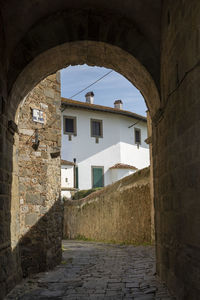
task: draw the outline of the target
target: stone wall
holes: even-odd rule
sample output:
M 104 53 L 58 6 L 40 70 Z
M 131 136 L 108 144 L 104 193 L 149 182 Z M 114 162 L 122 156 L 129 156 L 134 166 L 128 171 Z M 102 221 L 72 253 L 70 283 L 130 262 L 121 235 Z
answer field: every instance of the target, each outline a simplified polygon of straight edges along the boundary
M 200 235 L 199 231 L 200 225 L 200 186 L 199 182 L 200 174 L 200 103 L 199 99 L 200 89 L 200 1 L 191 1 L 164 1 L 162 24 L 162 43 L 161 70 L 162 104 L 159 118 L 153 120 L 153 144 L 154 178 L 156 225 L 157 271 L 162 280 L 166 281 L 169 288 L 174 291 L 178 299 L 200 299 Z
M 152 142 L 154 182 L 154 195 L 156 218 L 157 269 L 160 276 L 177 295 L 181 299 L 199 299 L 199 247 L 200 243 L 199 224 L 199 180 L 200 161 L 199 146 L 200 142 L 199 127 L 199 101 L 200 87 L 199 83 L 200 37 L 199 33 L 200 5 L 199 0 L 155 1 L 108 1 L 104 0 L 96 1 L 55 1 L 53 6 L 47 1 L 39 1 L 37 6 L 31 1 L 14 1 L 6 0 L 0 7 L 0 148 L 0 274 L 1 298 L 21 278 L 17 228 L 15 224 L 19 215 L 16 192 L 17 182 L 17 134 L 13 123 L 19 103 L 35 84 L 50 74 L 65 66 L 85 63 L 112 68 L 123 75 L 139 88 L 146 100 L 152 119 Z M 27 17 L 32 11 L 32 18 Z
M 23 275 L 26 276 L 31 273 L 45 270 L 58 263 L 61 257 L 62 219 L 62 209 L 60 201 L 60 169 L 61 123 L 60 108 L 60 85 L 59 72 L 55 75 L 51 75 L 34 88 L 23 101 L 18 111 L 18 128 L 19 132 L 18 151 L 19 196 L 20 222 L 20 237 L 19 235 L 22 266 Z M 32 109 L 37 109 L 42 110 L 45 114 L 45 123 L 41 124 L 32 120 Z M 36 144 L 36 131 L 38 135 L 39 144 Z
M 60 85 L 59 74 L 51 76 L 44 80 L 30 92 L 19 107 L 17 113 L 15 107 L 11 105 L 7 106 L 3 98 L 1 98 L 0 107 L 0 179 L 0 284 L 1 288 L 0 295 L 0 299 L 3 299 L 6 293 L 20 281 L 22 277 L 34 272 L 45 270 L 54 266 L 61 260 L 62 219 L 63 209 L 60 200 L 60 156 L 56 157 L 56 151 L 59 155 L 61 138 L 60 111 Z M 40 108 L 46 112 L 46 120 L 45 129 L 42 129 L 43 126 L 32 122 L 31 107 Z M 38 149 L 34 151 L 35 131 L 37 127 L 39 130 L 39 137 L 40 143 Z M 56 118 L 56 122 L 52 121 Z
M 150 195 L 149 172 L 149 168 L 146 168 L 116 182 L 90 195 L 83 199 L 77 200 L 65 200 L 64 217 L 64 235 L 68 238 L 72 238 L 83 237 L 99 241 L 104 241 L 132 243 L 138 244 L 151 242 L 151 202 Z
M 8 128 L 8 124 L 10 124 L 10 114 L 6 111 L 4 106 L 2 115 L 1 113 L 0 124 L 0 132 L 1 136 L 0 143 L 0 299 L 3 299 L 6 293 L 18 283 L 22 277 L 21 263 L 19 247 L 18 241 L 19 237 L 19 208 L 18 185 L 18 170 L 17 155 L 16 155 L 18 147 L 18 135 L 12 128 L 12 126 Z
M 154 194 L 153 169 L 153 162 L 152 143 L 152 122 L 151 117 L 149 111 L 147 111 L 147 129 L 148 133 L 147 135 L 148 137 L 145 142 L 148 144 L 149 144 L 150 164 L 150 187 L 151 205 L 151 238 L 152 242 L 155 242 L 155 213 L 154 198 Z

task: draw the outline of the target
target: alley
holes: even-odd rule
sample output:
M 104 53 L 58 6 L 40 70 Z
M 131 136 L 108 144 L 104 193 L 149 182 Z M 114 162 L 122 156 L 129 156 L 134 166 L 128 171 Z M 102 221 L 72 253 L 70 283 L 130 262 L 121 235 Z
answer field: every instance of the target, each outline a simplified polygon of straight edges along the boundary
M 22 284 L 17 286 L 5 299 L 18 299 L 22 300 L 47 299 L 61 299 L 65 300 L 84 299 L 127 299 L 148 300 L 152 299 L 169 300 L 174 298 L 169 296 L 166 287 L 161 284 L 155 276 L 155 257 L 154 248 L 150 246 L 139 246 L 135 247 L 131 245 L 119 245 L 98 243 L 81 241 L 73 241 L 65 240 L 63 243 L 63 259 L 61 264 L 52 271 L 39 274 L 25 280 Z

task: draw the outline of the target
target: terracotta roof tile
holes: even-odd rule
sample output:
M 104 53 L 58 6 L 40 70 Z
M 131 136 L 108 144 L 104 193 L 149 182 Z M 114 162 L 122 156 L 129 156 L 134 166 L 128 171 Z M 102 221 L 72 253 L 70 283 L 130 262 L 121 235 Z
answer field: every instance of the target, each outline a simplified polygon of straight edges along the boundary
M 69 161 L 65 160 L 61 160 L 61 165 L 75 165 L 74 162 Z
M 118 163 L 113 166 L 108 169 L 130 169 L 137 170 L 137 168 L 133 166 L 126 164 L 120 163 Z
M 107 112 L 112 113 L 123 115 L 136 119 L 141 120 L 139 121 L 147 122 L 147 118 L 145 117 L 129 111 L 116 108 L 109 107 L 100 105 L 92 104 L 84 102 L 74 100 L 66 98 L 61 98 L 61 104 L 64 106 L 72 107 L 76 107 L 84 109 Z

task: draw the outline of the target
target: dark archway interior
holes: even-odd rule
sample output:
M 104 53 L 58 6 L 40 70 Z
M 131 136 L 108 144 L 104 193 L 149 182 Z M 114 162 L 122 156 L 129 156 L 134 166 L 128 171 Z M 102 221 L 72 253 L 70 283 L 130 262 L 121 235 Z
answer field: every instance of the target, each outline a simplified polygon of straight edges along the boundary
M 112 68 L 126 77 L 141 91 L 145 99 L 151 115 L 153 132 L 152 143 L 156 232 L 157 271 L 162 280 L 166 281 L 169 288 L 177 295 L 178 299 L 198 299 L 199 291 L 199 249 L 200 245 L 199 232 L 199 173 L 200 167 L 199 144 L 200 140 L 199 131 L 199 79 L 200 43 L 199 34 L 200 6 L 199 1 L 184 2 L 154 1 L 93 1 L 87 0 L 74 2 L 60 0 L 56 1 L 13 1 L 1 1 L 0 14 L 0 95 L 1 103 L 0 108 L 1 116 L 0 179 L 1 183 L 0 222 L 1 284 L 3 297 L 21 277 L 18 251 L 16 246 L 18 237 L 14 233 L 18 228 L 10 226 L 11 219 L 19 201 L 17 193 L 17 164 L 14 158 L 17 150 L 15 118 L 19 103 L 40 80 L 64 66 L 84 63 Z M 14 203 L 11 208 L 11 196 Z M 11 232 L 15 239 L 11 241 Z

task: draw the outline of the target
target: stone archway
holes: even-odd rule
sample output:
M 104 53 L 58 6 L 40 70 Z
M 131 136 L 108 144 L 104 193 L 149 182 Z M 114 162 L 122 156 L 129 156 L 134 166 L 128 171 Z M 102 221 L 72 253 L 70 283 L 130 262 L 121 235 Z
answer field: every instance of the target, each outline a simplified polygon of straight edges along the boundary
M 200 51 L 199 36 L 200 4 L 198 0 L 173 2 L 165 1 L 107 1 L 102 0 L 92 1 L 88 0 L 71 2 L 60 0 L 52 2 L 48 0 L 42 1 L 13 1 L 9 0 L 1 2 L 0 15 L 1 28 L 0 33 L 1 48 L 0 53 L 0 86 L 1 104 L 0 108 L 1 116 L 1 154 L 0 158 L 1 166 L 1 200 L 0 207 L 1 219 L 1 268 L 2 272 L 1 281 L 3 294 L 11 288 L 20 277 L 20 272 L 18 262 L 19 252 L 12 253 L 10 239 L 10 212 L 11 184 L 15 184 L 16 177 L 12 181 L 13 161 L 13 135 L 16 130 L 14 122 L 17 107 L 24 96 L 41 79 L 57 70 L 58 62 L 44 59 L 48 51 L 60 54 L 58 49 L 65 45 L 74 42 L 83 43 L 92 42 L 105 43 L 119 48 L 141 65 L 143 70 L 141 80 L 137 80 L 132 71 L 126 74 L 116 66 L 109 66 L 108 62 L 104 61 L 105 65 L 112 68 L 121 73 L 141 90 L 147 102 L 152 118 L 153 134 L 152 138 L 153 146 L 155 188 L 157 253 L 157 269 L 160 276 L 177 295 L 181 299 L 197 299 L 199 294 L 199 189 L 199 165 L 200 161 L 199 150 L 199 55 Z M 81 61 L 96 64 L 92 57 L 101 48 L 91 48 L 90 62 L 87 46 L 83 46 L 86 58 Z M 40 57 L 43 64 L 39 73 L 34 69 L 34 65 Z M 124 65 L 129 66 L 130 60 L 126 56 L 120 54 L 117 59 L 124 60 Z M 150 87 L 142 86 L 143 77 L 147 79 Z M 78 63 L 75 56 L 71 55 L 71 64 Z M 83 55 L 82 48 L 78 46 L 79 58 Z M 65 61 L 59 64 L 59 68 L 70 63 Z M 111 56 L 114 55 L 111 49 L 107 49 Z M 34 80 L 36 74 L 41 77 Z M 147 93 L 154 90 L 151 96 Z M 159 99 L 157 89 L 160 94 L 161 102 Z M 25 85 L 27 77 L 29 84 Z
M 73 65 L 86 63 L 90 65 L 96 65 L 114 69 L 123 75 L 139 88 L 145 97 L 150 109 L 153 113 L 159 104 L 159 94 L 152 78 L 145 68 L 133 57 L 126 52 L 117 47 L 100 42 L 85 41 L 85 42 L 68 43 L 48 51 L 40 55 L 32 62 L 27 66 L 17 79 L 11 91 L 9 101 L 12 103 L 18 103 L 35 85 L 39 80 L 48 74 L 61 68 L 65 65 Z M 38 253 L 40 253 L 40 258 L 46 259 L 45 250 L 47 247 L 50 254 L 51 245 L 46 246 L 47 243 L 43 236 L 47 235 L 42 220 L 31 228 L 30 232 L 27 232 L 28 225 L 35 224 L 38 219 L 40 210 L 45 210 L 41 207 L 37 213 L 35 210 L 37 205 L 33 205 L 31 211 L 23 211 L 17 213 L 24 216 L 22 222 L 24 225 L 25 219 L 35 218 L 35 220 L 30 221 L 27 226 L 23 225 L 21 232 L 25 233 L 20 238 L 20 247 L 23 254 L 22 267 L 24 274 L 29 274 L 34 270 L 40 271 L 54 264 L 52 261 L 57 262 L 58 260 L 57 255 L 52 247 L 53 254 L 49 256 L 47 264 L 43 263 L 38 264 L 39 260 Z M 48 210 L 45 217 L 47 221 L 54 218 L 54 207 L 57 201 L 55 196 L 56 201 L 52 201 L 50 206 L 47 201 Z M 41 204 L 41 199 L 30 200 L 30 193 L 29 191 L 27 200 L 21 199 L 22 202 L 21 209 L 28 209 L 26 202 L 30 204 Z M 16 224 L 15 219 L 17 207 L 11 217 L 13 221 L 11 224 Z M 11 234 L 14 238 L 17 234 L 12 226 Z M 48 174 L 43 170 L 43 176 L 48 182 Z M 18 150 L 16 146 L 14 153 L 14 159 L 19 158 L 16 154 Z M 50 221 L 49 225 L 52 233 L 54 230 L 53 225 Z M 16 197 L 12 201 L 11 210 L 13 205 L 16 206 Z M 57 85 L 56 78 L 52 77 L 53 85 Z M 37 198 L 35 193 L 31 191 L 31 198 Z M 34 234 L 41 243 L 31 241 L 35 239 Z M 59 135 L 55 142 L 58 148 L 59 142 Z M 18 121 L 18 112 L 15 118 L 16 124 Z M 60 244 L 60 240 L 54 239 L 54 242 Z M 46 139 L 50 132 L 47 132 L 46 138 L 44 134 L 43 139 Z M 38 96 L 40 96 L 42 89 L 42 84 Z M 56 166 L 55 160 L 50 162 Z M 52 127 L 51 130 L 57 130 L 57 128 Z M 54 118 L 52 113 L 49 118 Z M 57 232 L 61 235 L 60 231 L 57 228 Z M 23 151 L 23 156 L 27 152 Z M 35 161 L 36 165 L 39 158 Z M 18 180 L 15 176 L 15 182 Z M 14 140 L 16 145 L 17 139 Z M 13 165 L 17 166 L 17 162 Z M 30 250 L 34 247 L 34 251 Z M 59 161 L 56 162 L 59 166 Z M 33 155 L 33 162 L 35 158 Z M 49 144 L 48 147 L 52 148 Z M 32 262 L 29 262 L 30 258 Z M 52 62 L 51 64 L 47 62 Z
M 160 103 L 158 90 L 159 82 L 159 74 L 158 54 L 146 37 L 136 28 L 134 24 L 127 19 L 117 14 L 109 14 L 107 17 L 102 11 L 101 13 L 85 9 L 74 11 L 62 12 L 54 14 L 48 17 L 44 17 L 35 24 L 17 41 L 17 37 L 11 41 L 7 48 L 7 54 L 9 63 L 3 70 L 7 68 L 6 72 L 7 84 L 3 79 L 2 90 L 3 96 L 2 101 L 4 111 L 4 102 L 10 110 L 3 113 L 8 117 L 4 124 L 3 141 L 7 148 L 2 159 L 6 159 L 6 163 L 10 164 L 9 173 L 9 179 L 10 183 L 9 190 L 12 194 L 12 202 L 9 195 L 8 207 L 5 213 L 7 216 L 7 229 L 8 231 L 6 251 L 5 255 L 10 263 L 14 265 L 14 268 L 5 268 L 4 291 L 8 290 L 6 278 L 10 278 L 11 286 L 21 277 L 20 262 L 17 228 L 15 221 L 20 213 L 17 205 L 18 197 L 16 190 L 18 184 L 17 165 L 16 161 L 18 148 L 17 141 L 14 137 L 17 128 L 15 122 L 17 122 L 16 112 L 19 104 L 30 90 L 40 81 L 48 75 L 69 64 L 79 64 L 86 63 L 90 65 L 97 65 L 111 68 L 122 74 L 140 89 L 148 104 L 150 110 L 155 112 Z M 7 140 L 7 130 L 6 125 L 7 119 L 9 122 L 9 139 Z M 129 53 L 135 52 L 136 59 Z M 51 257 L 53 265 L 57 260 Z M 70 26 L 72 22 L 76 25 L 74 27 Z M 132 43 L 130 37 L 135 37 Z M 10 219 L 14 220 L 12 221 L 10 229 Z M 122 50 L 127 45 L 127 50 Z M 27 238 L 27 244 L 31 240 Z M 153 77 L 157 80 L 155 84 Z M 16 43 L 14 47 L 13 41 Z M 45 37 L 49 34 L 48 38 Z
M 118 47 L 101 42 L 84 41 L 80 42 L 71 42 L 51 49 L 41 54 L 26 66 L 17 78 L 10 92 L 8 100 L 13 109 L 13 113 L 18 110 L 18 106 L 22 100 L 39 81 L 48 75 L 65 66 L 87 63 L 89 65 L 96 65 L 111 68 L 123 75 L 136 86 L 140 89 L 152 114 L 154 114 L 160 103 L 158 90 L 151 76 L 141 63 L 132 56 Z M 19 207 L 19 201 L 16 187 L 18 186 L 18 172 L 17 165 L 18 139 L 15 135 L 13 153 L 13 189 L 11 205 L 11 230 L 12 252 L 17 254 L 17 258 L 14 258 L 16 266 L 16 277 L 21 276 L 19 249 L 21 249 L 23 258 L 22 270 L 24 274 L 31 274 L 34 270 L 41 271 L 53 266 L 60 260 L 60 254 L 59 250 L 61 237 L 57 241 L 51 237 L 52 241 L 58 243 L 54 248 L 49 243 L 48 231 L 54 232 L 54 230 L 49 230 L 54 223 L 47 220 L 54 220 L 59 211 L 59 201 L 53 201 L 46 215 L 39 220 L 29 231 L 25 230 L 23 237 L 18 234 L 18 222 L 16 222 L 20 214 Z M 18 122 L 18 114 L 13 114 L 11 118 Z M 34 239 L 41 241 L 33 243 Z M 33 263 L 28 263 L 30 258 Z M 33 217 L 34 213 L 28 215 Z M 49 226 L 48 230 L 45 224 Z M 58 228 L 57 232 L 61 233 Z
M 17 78 L 13 86 L 9 96 L 9 101 L 18 105 L 19 101 L 24 98 L 31 89 L 44 78 L 62 68 L 71 65 L 83 64 L 85 63 L 91 66 L 101 66 L 112 69 L 124 76 L 134 85 L 138 88 L 143 95 L 151 115 L 155 115 L 160 105 L 160 99 L 158 90 L 154 81 L 150 74 L 140 62 L 127 52 L 117 47 L 102 42 L 84 41 L 78 42 L 71 42 L 51 49 L 39 55 L 29 64 L 26 67 Z

